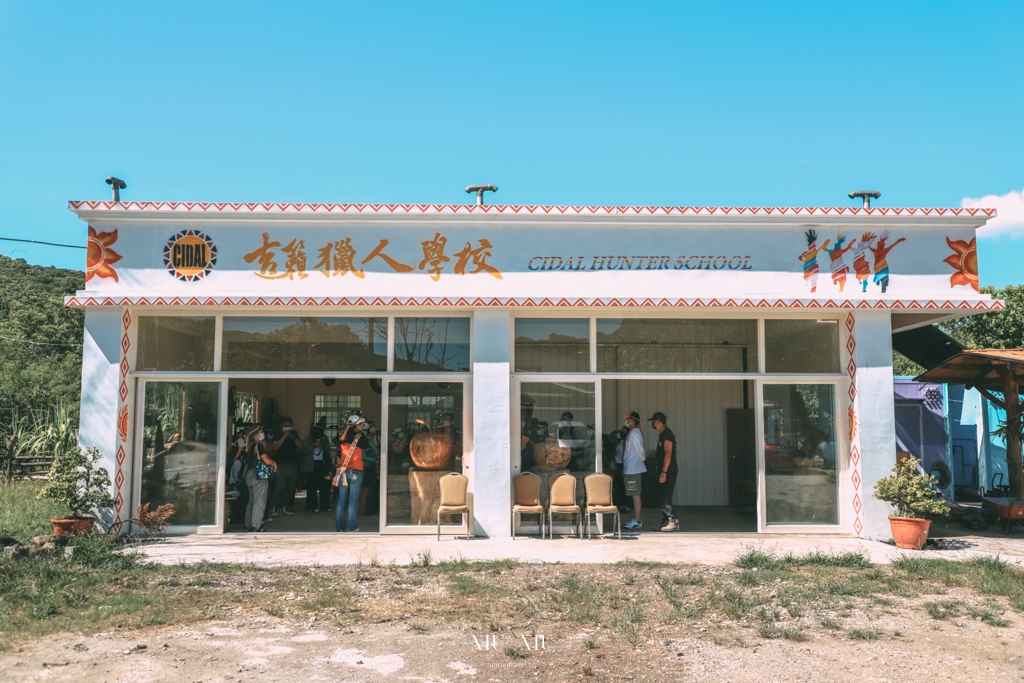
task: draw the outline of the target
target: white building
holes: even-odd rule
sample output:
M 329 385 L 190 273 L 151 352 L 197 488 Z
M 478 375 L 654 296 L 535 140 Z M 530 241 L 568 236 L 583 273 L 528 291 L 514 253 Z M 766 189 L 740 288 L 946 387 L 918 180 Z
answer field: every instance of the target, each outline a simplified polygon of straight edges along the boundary
M 460 470 L 469 477 L 478 535 L 501 537 L 512 533 L 512 479 L 521 469 L 570 471 L 579 476 L 609 468 L 614 456 L 601 437 L 622 426 L 622 413 L 663 411 L 678 439 L 679 474 L 672 497 L 687 530 L 849 534 L 888 539 L 887 508 L 871 496 L 872 486 L 896 461 L 890 335 L 895 331 L 1003 307 L 978 291 L 975 232 L 995 211 L 978 209 L 611 207 L 120 202 L 82 201 L 69 206 L 90 228 L 87 285 L 66 303 L 86 309 L 81 443 L 100 448 L 115 479 L 115 524 L 131 518 L 138 503 L 176 503 L 175 530 L 221 534 L 229 433 L 235 423 L 267 419 L 272 400 L 305 434 L 313 421 L 325 416 L 329 429 L 356 410 L 383 429 L 379 518 L 362 520 L 362 528 L 387 533 L 432 533 L 438 472 L 415 465 L 408 447 L 422 420 L 444 435 L 454 454 L 439 472 Z M 645 422 L 645 445 L 653 453 L 658 434 Z M 514 520 L 528 534 L 536 520 Z

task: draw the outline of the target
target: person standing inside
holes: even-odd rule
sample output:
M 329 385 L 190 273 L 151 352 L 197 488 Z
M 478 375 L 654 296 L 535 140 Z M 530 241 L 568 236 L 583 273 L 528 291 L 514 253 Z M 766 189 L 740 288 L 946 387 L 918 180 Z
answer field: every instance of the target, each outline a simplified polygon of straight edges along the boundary
M 307 503 L 307 510 L 318 513 L 323 509 L 328 511 L 330 503 L 330 482 L 328 474 L 329 449 L 324 448 L 325 438 L 318 436 L 312 442 L 309 452 L 305 454 Z
M 250 460 L 245 473 L 245 480 L 249 493 L 249 501 L 246 506 L 244 522 L 246 531 L 265 531 L 263 516 L 267 501 L 268 481 L 273 472 L 277 470 L 277 463 L 267 454 L 266 438 L 262 427 L 257 427 L 251 435 L 251 444 L 248 451 Z
M 335 480 L 338 491 L 338 497 L 335 512 L 335 526 L 336 532 L 342 531 L 355 532 L 359 531 L 357 518 L 359 499 L 364 477 L 363 451 L 369 444 L 362 432 L 365 422 L 361 416 L 353 415 L 349 418 L 345 431 L 338 439 L 339 447 L 338 470 L 335 475 Z
M 295 513 L 287 509 L 293 504 L 303 443 L 294 429 L 293 423 L 290 417 L 283 417 L 282 422 L 282 429 L 283 433 L 278 440 L 270 444 L 269 450 L 278 464 L 278 473 L 276 489 L 272 506 L 272 514 L 291 515 Z
M 679 521 L 674 512 L 672 498 L 678 473 L 678 465 L 676 459 L 676 438 L 672 430 L 668 428 L 665 413 L 658 411 L 649 420 L 659 434 L 655 460 L 659 468 L 657 492 L 663 515 L 661 531 L 677 531 L 679 527 Z
M 626 438 L 623 455 L 623 476 L 626 495 L 631 497 L 633 502 L 633 518 L 624 527 L 629 530 L 641 530 L 643 525 L 641 519 L 642 497 L 642 478 L 646 472 L 644 444 L 640 427 L 640 416 L 638 412 L 633 411 L 622 416 L 626 418 L 626 426 L 629 430 Z

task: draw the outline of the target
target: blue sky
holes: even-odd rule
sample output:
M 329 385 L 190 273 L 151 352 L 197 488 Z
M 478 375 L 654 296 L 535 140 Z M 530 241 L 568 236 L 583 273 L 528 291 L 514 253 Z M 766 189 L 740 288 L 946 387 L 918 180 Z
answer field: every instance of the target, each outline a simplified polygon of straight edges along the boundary
M 1024 73 L 1024 2 L 944 2 L 470 3 L 34 3 L 0 2 L 0 236 L 85 244 L 85 226 L 66 210 L 67 200 L 109 198 L 103 179 L 111 173 L 127 180 L 126 200 L 363 202 L 468 202 L 465 185 L 485 181 L 501 186 L 492 203 L 848 206 L 847 191 L 868 187 L 882 191 L 878 206 L 954 206 L 990 195 L 1006 217 L 979 239 L 982 284 L 1024 283 Z M 38 263 L 83 268 L 84 251 L 0 242 L 2 253 Z

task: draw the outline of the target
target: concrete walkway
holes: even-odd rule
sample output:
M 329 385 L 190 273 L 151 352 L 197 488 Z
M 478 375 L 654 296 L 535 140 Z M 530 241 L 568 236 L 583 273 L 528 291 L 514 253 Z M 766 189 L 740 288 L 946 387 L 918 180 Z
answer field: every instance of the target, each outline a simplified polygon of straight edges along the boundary
M 468 541 L 444 536 L 440 542 L 433 536 L 381 536 L 374 534 L 257 534 L 247 533 L 212 536 L 181 536 L 143 542 L 139 548 L 152 561 L 164 564 L 191 563 L 204 561 L 254 564 L 266 566 L 340 565 L 371 562 L 407 564 L 427 552 L 433 562 L 462 558 L 469 560 L 513 559 L 525 562 L 558 563 L 610 563 L 626 560 L 673 562 L 687 564 L 726 565 L 747 548 L 757 547 L 780 554 L 832 553 L 862 551 L 874 562 L 884 564 L 906 553 L 932 558 L 965 559 L 975 556 L 995 556 L 1024 565 L 1024 538 L 964 536 L 943 540 L 944 550 L 903 551 L 884 543 L 850 537 L 737 534 L 733 535 L 644 533 L 616 539 L 588 540 L 558 538 L 551 540 L 523 537 L 514 540 L 474 538 Z

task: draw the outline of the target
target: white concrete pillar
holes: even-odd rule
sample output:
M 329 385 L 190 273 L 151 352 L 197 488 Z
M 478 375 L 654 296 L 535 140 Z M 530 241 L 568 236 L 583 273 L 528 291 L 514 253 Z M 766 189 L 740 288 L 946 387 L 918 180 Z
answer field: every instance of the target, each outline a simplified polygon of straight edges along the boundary
M 472 389 L 473 393 L 473 451 L 470 486 L 473 496 L 477 535 L 489 537 L 511 537 L 511 507 L 510 390 L 510 337 L 511 314 L 508 309 L 475 310 L 473 321 Z
M 117 486 L 114 482 L 117 472 L 116 452 L 118 446 L 117 417 L 120 365 L 122 354 L 121 344 L 122 332 L 122 309 L 114 307 L 109 308 L 89 307 L 85 313 L 79 442 L 82 447 L 96 447 L 104 457 L 99 465 L 107 470 L 112 480 L 111 496 L 117 496 Z M 114 511 L 110 510 L 101 515 L 103 526 L 109 526 L 114 520 Z
M 855 352 L 858 419 L 861 459 L 862 537 L 886 541 L 892 538 L 888 520 L 889 506 L 873 497 L 873 491 L 876 481 L 889 474 L 895 463 L 896 441 L 892 365 L 891 316 L 889 311 L 856 311 L 856 348 Z

